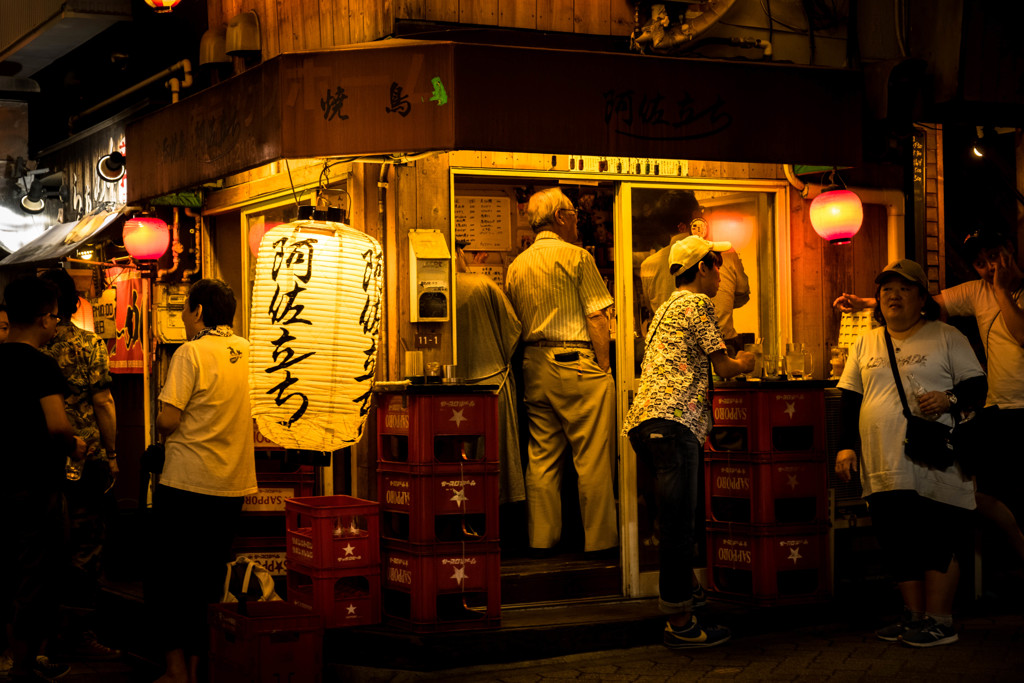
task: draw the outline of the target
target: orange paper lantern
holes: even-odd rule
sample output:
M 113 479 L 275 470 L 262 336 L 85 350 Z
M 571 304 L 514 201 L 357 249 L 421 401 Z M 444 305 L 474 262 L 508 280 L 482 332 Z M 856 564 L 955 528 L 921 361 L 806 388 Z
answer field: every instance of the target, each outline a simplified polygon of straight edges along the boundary
M 863 221 L 863 208 L 861 200 L 854 192 L 843 189 L 834 189 L 830 186 L 824 190 L 812 202 L 810 208 L 810 219 L 812 227 L 819 236 L 833 244 L 847 244 L 859 230 Z
M 123 239 L 125 248 L 131 256 L 137 260 L 154 260 L 160 258 L 167 250 L 170 240 L 167 223 L 158 218 L 148 217 L 138 217 L 125 222 L 123 233 Z
M 145 0 L 146 4 L 154 9 L 158 13 L 164 13 L 172 11 L 182 0 Z

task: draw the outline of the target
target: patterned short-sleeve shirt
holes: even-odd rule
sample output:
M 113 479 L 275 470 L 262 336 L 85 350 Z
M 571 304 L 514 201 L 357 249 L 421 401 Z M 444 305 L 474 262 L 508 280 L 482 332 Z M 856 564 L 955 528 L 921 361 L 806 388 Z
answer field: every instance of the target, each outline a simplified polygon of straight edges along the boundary
M 75 433 L 85 441 L 87 446 L 87 458 L 102 457 L 100 433 L 92 401 L 93 395 L 110 387 L 112 382 L 109 370 L 109 362 L 106 343 L 95 334 L 79 328 L 70 323 L 60 322 L 52 341 L 41 350 L 56 361 L 67 381 L 68 393 L 65 399 L 66 411 Z
M 700 440 L 704 439 L 711 427 L 711 407 L 708 399 L 710 354 L 726 348 L 717 326 L 713 304 L 707 295 L 681 290 L 674 293 L 655 313 L 648 332 L 639 388 L 633 403 L 624 421 L 623 435 L 646 420 L 659 418 L 681 422 Z

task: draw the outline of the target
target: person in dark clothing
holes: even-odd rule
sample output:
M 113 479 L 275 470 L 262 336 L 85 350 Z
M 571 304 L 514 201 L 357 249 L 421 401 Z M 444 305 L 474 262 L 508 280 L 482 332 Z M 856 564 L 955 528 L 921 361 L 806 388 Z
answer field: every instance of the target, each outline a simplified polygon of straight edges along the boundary
M 64 675 L 70 667 L 52 663 L 37 653 L 57 612 L 57 583 L 64 568 L 62 561 L 63 534 L 62 491 L 66 458 L 83 459 L 86 443 L 76 436 L 64 408 L 65 381 L 57 364 L 38 349 L 54 336 L 58 319 L 56 287 L 29 275 L 9 283 L 4 293 L 11 330 L 6 343 L 0 345 L 0 367 L 4 368 L 5 386 L 0 395 L 0 431 L 4 436 L 0 462 L 0 535 L 8 560 L 0 564 L 1 605 L 8 628 L 13 663 L 8 675 L 11 680 L 47 680 Z

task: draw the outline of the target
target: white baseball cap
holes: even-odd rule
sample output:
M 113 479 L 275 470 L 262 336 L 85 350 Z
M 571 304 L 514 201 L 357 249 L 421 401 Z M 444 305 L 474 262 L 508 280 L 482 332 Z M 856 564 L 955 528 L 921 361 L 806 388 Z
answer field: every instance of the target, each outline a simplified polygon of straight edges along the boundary
M 690 235 L 681 240 L 676 241 L 671 248 L 669 259 L 670 272 L 675 273 L 684 271 L 694 266 L 710 252 L 725 252 L 732 248 L 731 243 L 726 241 L 714 242 L 706 240 L 696 235 Z

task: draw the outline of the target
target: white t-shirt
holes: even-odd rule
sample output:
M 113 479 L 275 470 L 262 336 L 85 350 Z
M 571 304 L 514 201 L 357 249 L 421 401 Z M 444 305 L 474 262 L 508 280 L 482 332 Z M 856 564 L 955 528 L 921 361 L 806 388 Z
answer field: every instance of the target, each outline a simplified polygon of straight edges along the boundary
M 914 464 L 903 454 L 907 424 L 890 367 L 883 326 L 863 334 L 853 345 L 838 387 L 862 394 L 863 398 L 859 419 L 862 453 L 860 476 L 865 498 L 874 493 L 896 490 L 914 490 L 924 497 L 966 509 L 975 509 L 973 481 L 964 481 L 956 464 L 942 472 Z M 953 327 L 937 321 L 926 322 L 912 337 L 893 341 L 903 386 L 912 413 L 921 417 L 907 376 L 911 373 L 926 391 L 946 391 L 966 379 L 984 374 L 967 338 Z M 949 427 L 954 423 L 947 412 L 938 419 Z
M 996 405 L 1003 409 L 1024 408 L 1024 348 L 1012 336 L 1000 311 L 992 286 L 983 280 L 972 280 L 942 291 L 943 304 L 950 316 L 975 316 L 987 359 L 988 391 L 986 406 Z M 1024 289 L 1015 292 L 1014 301 L 1020 308 Z
M 165 440 L 166 457 L 159 483 L 178 489 L 212 496 L 241 497 L 258 491 L 256 477 L 248 378 L 249 342 L 243 338 L 233 335 L 227 337 L 210 334 L 182 345 L 173 355 L 159 400 L 182 410 L 180 426 Z

